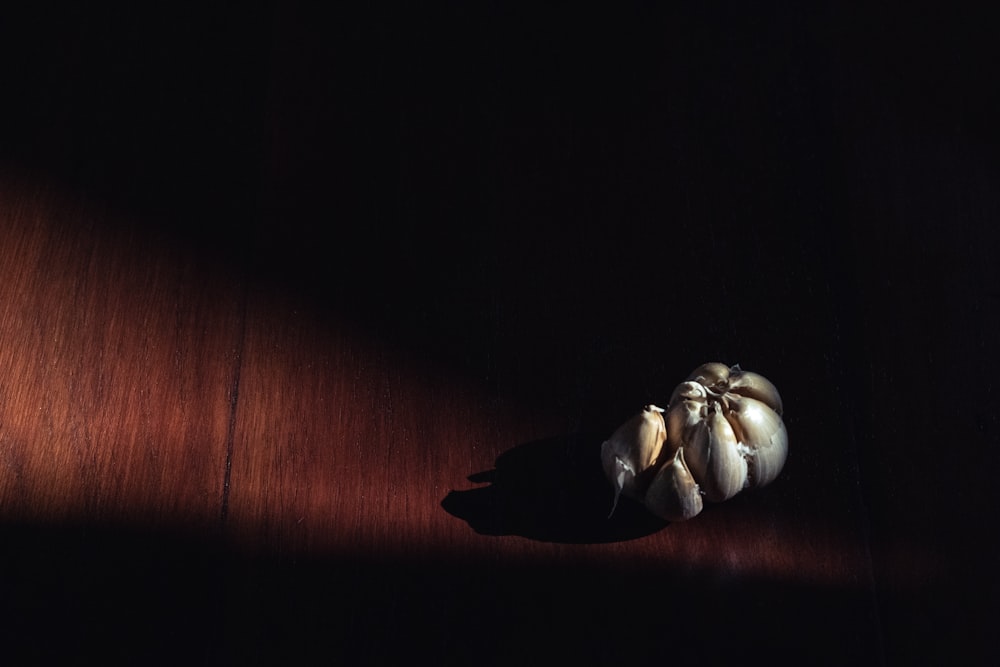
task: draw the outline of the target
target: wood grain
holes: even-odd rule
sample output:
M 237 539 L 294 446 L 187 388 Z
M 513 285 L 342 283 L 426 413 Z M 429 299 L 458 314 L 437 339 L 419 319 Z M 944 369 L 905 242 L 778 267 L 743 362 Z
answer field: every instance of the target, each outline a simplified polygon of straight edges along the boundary
M 995 299 L 995 135 L 978 114 L 992 103 L 979 80 L 920 47 L 931 36 L 959 45 L 956 25 L 902 27 L 891 47 L 877 38 L 895 16 L 802 10 L 771 17 L 660 9 L 606 16 L 542 6 L 535 10 L 415 8 L 314 10 L 294 3 L 251 3 L 239 13 L 209 6 L 200 29 L 178 11 L 157 17 L 86 12 L 59 22 L 26 8 L 23 34 L 0 35 L 6 61 L 35 63 L 11 78 L 0 141 L 0 629 L 12 665 L 90 661 L 132 664 L 372 664 L 733 663 L 753 657 L 788 664 L 912 664 L 915 660 L 990 663 L 996 586 L 992 507 Z M 789 463 L 774 485 L 710 508 L 691 522 L 666 525 L 627 501 L 609 518 L 612 495 L 597 463 L 600 441 L 645 403 L 661 403 L 693 366 L 717 359 L 761 371 L 782 389 L 791 444 Z M 834 27 L 851 36 L 850 49 L 831 46 Z M 191 42 L 182 55 L 170 56 L 177 33 Z M 925 105 L 924 82 L 937 82 L 935 104 Z M 960 52 L 981 57 L 976 39 Z
M 46 192 L 7 189 L 3 246 L 18 249 L 4 260 L 4 287 L 3 518 L 30 551 L 46 547 L 66 550 L 93 570 L 54 567 L 73 582 L 67 594 L 159 605 L 182 615 L 187 607 L 141 572 L 160 567 L 160 575 L 204 600 L 196 617 L 227 630 L 207 640 L 211 657 L 280 659 L 326 652 L 381 661 L 397 654 L 381 634 L 388 626 L 434 653 L 477 636 L 507 657 L 523 655 L 524 641 L 495 638 L 485 626 L 537 635 L 536 623 L 550 626 L 561 656 L 611 650 L 597 639 L 608 633 L 630 634 L 631 615 L 617 611 L 623 586 L 694 608 L 702 622 L 714 613 L 700 597 L 759 596 L 780 616 L 795 613 L 788 590 L 820 594 L 849 618 L 869 614 L 871 567 L 857 521 L 795 482 L 795 474 L 815 480 L 807 465 L 791 465 L 789 482 L 708 512 L 696 522 L 666 527 L 628 506 L 609 522 L 610 490 L 598 474 L 597 449 L 604 434 L 575 432 L 572 413 L 532 408 L 521 399 L 397 347 L 299 297 L 201 265 L 196 256 L 158 245 L 150 236 L 97 223 L 108 212 Z M 92 599 L 82 609 L 112 624 L 125 621 Z M 667 649 L 642 643 L 613 653 L 650 657 Z M 784 509 L 794 503 L 811 508 L 809 523 Z M 91 628 L 79 636 L 80 647 L 107 636 Z M 841 623 L 801 639 L 826 642 Z M 875 648 L 872 628 L 852 656 Z M 111 591 L 98 593 L 87 583 L 92 575 Z M 930 574 L 918 560 L 915 577 Z M 150 629 L 136 635 L 149 643 Z
M 5 514 L 11 520 L 166 521 L 205 527 L 218 524 L 223 488 L 231 393 L 241 329 L 238 285 L 200 265 L 192 256 L 172 255 L 149 238 L 109 229 L 106 210 L 83 201 L 72 201 L 50 191 L 14 191 L 5 183 L 3 221 L 3 398 L 2 402 L 3 448 L 8 474 L 4 476 Z

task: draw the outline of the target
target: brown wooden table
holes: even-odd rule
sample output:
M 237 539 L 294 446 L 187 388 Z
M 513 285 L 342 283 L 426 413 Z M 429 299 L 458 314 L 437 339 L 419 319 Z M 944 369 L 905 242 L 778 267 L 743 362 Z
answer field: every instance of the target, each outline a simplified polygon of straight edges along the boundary
M 0 183 L 0 605 L 9 664 L 102 663 L 367 664 L 724 664 L 747 660 L 799 664 L 989 663 L 996 617 L 995 362 L 990 358 L 996 320 L 996 133 L 985 120 L 998 101 L 976 74 L 944 57 L 986 55 L 966 22 L 913 22 L 888 43 L 879 37 L 892 18 L 804 12 L 778 17 L 646 11 L 617 14 L 430 9 L 326 14 L 261 4 L 232 15 L 213 8 L 197 23 L 178 12 L 152 17 L 96 11 L 55 19 L 27 12 L 3 47 L 21 58 L 6 114 Z M 692 368 L 709 359 L 741 364 L 769 376 L 783 392 L 791 441 L 789 463 L 776 483 L 669 526 L 627 502 L 609 519 L 612 494 L 599 469 L 599 443 L 649 401 L 661 403 Z

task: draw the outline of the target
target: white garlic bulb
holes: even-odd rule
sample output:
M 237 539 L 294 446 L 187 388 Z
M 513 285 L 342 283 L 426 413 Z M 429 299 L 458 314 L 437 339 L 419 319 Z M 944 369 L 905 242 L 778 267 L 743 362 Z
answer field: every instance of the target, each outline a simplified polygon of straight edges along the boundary
M 761 375 L 719 363 L 709 363 L 699 367 L 675 389 L 664 419 L 661 409 L 651 406 L 618 429 L 602 447 L 602 460 L 605 472 L 615 488 L 615 507 L 622 493 L 645 504 L 649 510 L 665 519 L 676 521 L 693 517 L 703 509 L 702 496 L 713 503 L 727 500 L 746 488 L 766 485 L 774 480 L 783 468 L 787 455 L 787 432 L 783 423 L 781 398 L 773 384 Z

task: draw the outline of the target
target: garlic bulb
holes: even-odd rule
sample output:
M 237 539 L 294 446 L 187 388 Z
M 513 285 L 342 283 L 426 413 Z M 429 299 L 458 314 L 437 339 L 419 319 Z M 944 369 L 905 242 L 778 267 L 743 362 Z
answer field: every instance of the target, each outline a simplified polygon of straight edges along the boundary
M 703 508 L 702 496 L 713 503 L 727 500 L 746 488 L 767 485 L 779 475 L 787 456 L 787 433 L 781 417 L 783 409 L 781 398 L 773 384 L 761 375 L 719 363 L 709 363 L 699 367 L 675 389 L 664 419 L 662 408 L 651 406 L 622 426 L 602 445 L 602 460 L 605 473 L 615 488 L 615 507 L 622 493 L 645 504 L 650 511 L 673 522 L 696 516 Z

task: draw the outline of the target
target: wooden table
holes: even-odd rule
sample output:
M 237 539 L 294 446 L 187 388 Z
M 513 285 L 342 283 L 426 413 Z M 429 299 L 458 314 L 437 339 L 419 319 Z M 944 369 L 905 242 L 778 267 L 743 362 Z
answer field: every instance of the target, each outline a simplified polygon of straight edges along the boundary
M 644 10 L 614 14 L 427 9 L 314 15 L 302 7 L 259 5 L 232 15 L 213 8 L 195 23 L 178 10 L 155 16 L 89 11 L 53 18 L 29 10 L 10 25 L 4 55 L 17 55 L 0 156 L 0 605 L 9 664 L 148 663 L 715 664 L 762 659 L 791 664 L 909 664 L 914 660 L 990 663 L 996 607 L 995 365 L 997 134 L 987 120 L 997 101 L 974 72 L 945 55 L 985 56 L 975 29 L 962 21 L 908 24 L 888 43 L 879 36 L 892 17 L 805 12 L 777 17 Z M 791 441 L 789 465 L 773 485 L 709 508 L 693 521 L 666 525 L 626 502 L 609 520 L 611 490 L 599 472 L 599 443 L 647 402 L 663 403 L 691 369 L 710 359 L 740 364 L 769 376 L 783 392 Z

